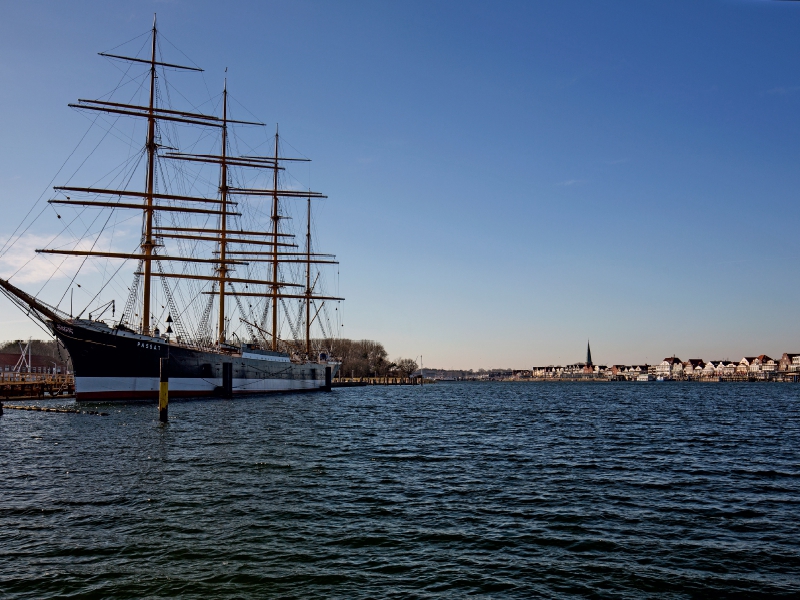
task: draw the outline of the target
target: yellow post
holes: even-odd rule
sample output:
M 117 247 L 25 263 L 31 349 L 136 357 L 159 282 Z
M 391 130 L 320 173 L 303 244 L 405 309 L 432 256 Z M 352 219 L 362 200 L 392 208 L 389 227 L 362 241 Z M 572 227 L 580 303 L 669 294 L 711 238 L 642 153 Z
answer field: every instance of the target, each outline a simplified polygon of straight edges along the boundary
M 166 423 L 168 420 L 168 370 L 169 358 L 160 358 L 160 375 L 159 398 L 159 417 L 160 421 Z

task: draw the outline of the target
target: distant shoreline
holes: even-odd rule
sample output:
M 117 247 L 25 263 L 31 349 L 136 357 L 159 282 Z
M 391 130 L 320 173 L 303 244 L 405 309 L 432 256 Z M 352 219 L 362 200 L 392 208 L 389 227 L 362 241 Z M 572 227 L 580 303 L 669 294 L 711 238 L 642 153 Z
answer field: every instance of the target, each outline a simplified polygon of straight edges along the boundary
M 631 384 L 642 383 L 797 383 L 797 376 L 792 376 L 795 378 L 777 379 L 737 378 L 678 379 L 672 379 L 659 381 L 652 379 L 639 381 L 635 380 L 621 379 L 591 378 L 535 378 L 513 379 L 435 379 L 431 382 L 442 383 L 627 383 Z

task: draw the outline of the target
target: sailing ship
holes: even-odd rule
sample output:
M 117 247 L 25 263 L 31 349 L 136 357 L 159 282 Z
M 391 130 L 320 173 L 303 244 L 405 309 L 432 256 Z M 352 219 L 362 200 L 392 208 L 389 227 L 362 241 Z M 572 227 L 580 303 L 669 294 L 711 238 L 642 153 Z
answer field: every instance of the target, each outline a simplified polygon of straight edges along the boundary
M 81 100 L 68 106 L 110 119 L 145 123 L 146 133 L 138 164 L 125 171 L 118 187 L 60 185 L 50 203 L 57 211 L 66 209 L 113 215 L 141 215 L 141 233 L 134 251 L 122 252 L 118 248 L 98 249 L 112 218 L 91 220 L 105 223 L 94 238 L 85 236 L 71 244 L 37 249 L 39 255 L 79 257 L 81 268 L 87 260 L 124 261 L 121 266 L 137 264 L 120 319 L 102 319 L 109 312 L 116 314 L 116 298 L 73 317 L 74 275 L 71 282 L 69 312 L 58 303 L 49 303 L 2 278 L 0 290 L 29 316 L 52 333 L 68 351 L 74 367 L 77 400 L 157 399 L 160 369 L 168 368 L 170 395 L 188 397 L 329 389 L 339 365 L 321 340 L 336 337 L 331 325 L 312 339 L 312 323 L 321 326 L 328 307 L 344 299 L 319 292 L 324 266 L 338 264 L 334 255 L 312 252 L 312 201 L 325 195 L 285 185 L 284 170 L 308 159 L 282 156 L 280 138 L 277 130 L 267 152 L 232 152 L 231 134 L 238 127 L 265 127 L 260 121 L 231 120 L 227 76 L 215 115 L 195 110 L 177 110 L 161 100 L 169 95 L 161 84 L 168 71 L 203 71 L 198 67 L 164 62 L 155 17 L 149 40 L 149 58 L 108 53 L 99 54 L 126 66 L 126 81 L 138 81 L 129 68 L 140 68 L 140 96 L 150 100 L 137 103 L 106 100 Z M 301 236 L 287 231 L 285 205 L 305 201 L 305 248 L 296 243 Z M 216 151 L 198 152 L 196 143 L 184 151 L 174 145 L 180 127 L 198 128 Z M 196 190 L 210 168 L 219 180 L 210 179 L 205 194 Z M 126 183 L 143 170 L 144 189 L 133 189 Z M 179 165 L 183 180 L 164 174 L 169 165 Z M 245 182 L 255 180 L 263 185 L 249 187 Z M 291 335 L 280 335 L 288 323 Z M 234 326 L 234 314 L 238 309 L 238 325 Z

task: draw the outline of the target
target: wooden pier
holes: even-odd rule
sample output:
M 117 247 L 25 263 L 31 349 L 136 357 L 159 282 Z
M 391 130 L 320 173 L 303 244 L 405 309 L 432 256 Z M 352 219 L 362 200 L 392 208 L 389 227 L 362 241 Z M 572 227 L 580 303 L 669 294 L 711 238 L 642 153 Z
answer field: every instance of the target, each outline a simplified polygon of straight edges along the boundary
M 69 397 L 75 394 L 75 384 L 73 375 L 6 372 L 0 372 L 0 398 L 8 399 L 13 398 Z
M 74 375 L 64 375 L 6 372 L 0 372 L 0 398 L 5 399 L 64 397 L 74 396 L 75 392 Z M 382 385 L 387 386 L 410 385 L 428 385 L 436 382 L 430 379 L 399 377 L 356 377 L 354 378 L 336 378 L 331 383 L 331 387 L 356 387 Z
M 434 383 L 434 380 L 428 379 L 401 377 L 355 377 L 353 378 L 337 378 L 332 381 L 332 387 L 356 387 L 378 385 L 425 385 Z

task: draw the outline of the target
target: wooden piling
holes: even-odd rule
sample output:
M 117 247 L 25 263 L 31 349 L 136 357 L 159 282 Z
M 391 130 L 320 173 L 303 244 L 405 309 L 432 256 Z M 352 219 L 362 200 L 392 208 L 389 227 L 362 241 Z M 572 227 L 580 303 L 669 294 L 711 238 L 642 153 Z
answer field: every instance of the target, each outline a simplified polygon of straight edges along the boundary
M 232 398 L 233 392 L 233 365 L 230 361 L 222 364 L 222 390 L 224 398 Z
M 332 370 L 330 366 L 325 366 L 325 385 L 323 390 L 330 393 L 332 386 Z
M 159 420 L 164 423 L 168 422 L 168 372 L 169 358 L 160 358 L 160 376 L 159 399 Z

